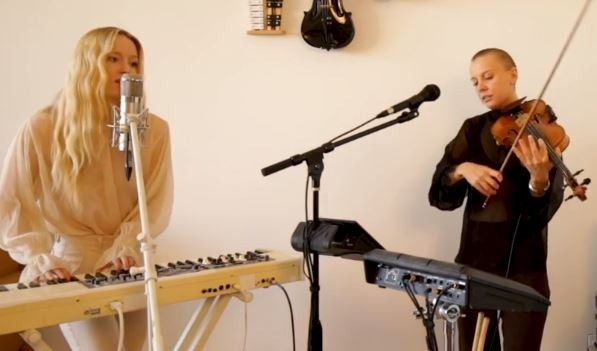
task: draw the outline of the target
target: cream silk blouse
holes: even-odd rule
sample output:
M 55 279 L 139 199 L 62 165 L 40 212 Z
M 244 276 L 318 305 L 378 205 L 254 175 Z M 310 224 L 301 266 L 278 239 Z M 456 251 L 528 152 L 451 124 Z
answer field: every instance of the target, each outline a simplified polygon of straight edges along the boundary
M 0 247 L 9 252 L 12 258 L 25 266 L 20 280 L 26 283 L 52 268 L 69 267 L 68 263 L 52 254 L 52 248 L 57 236 L 100 236 L 112 243 L 96 263 L 96 268 L 120 256 L 133 256 L 137 265 L 142 263 L 137 236 L 141 230 L 136 183 L 134 174 L 127 181 L 124 170 L 124 153 L 110 146 L 111 130 L 107 126 L 105 133 L 105 147 L 99 147 L 95 159 L 80 174 L 80 197 L 82 206 L 76 208 L 60 197 L 64 194 L 52 192 L 51 161 L 50 153 L 52 140 L 53 120 L 46 111 L 41 111 L 26 122 L 12 142 L 7 153 L 0 178 Z M 149 128 L 146 133 L 141 153 L 151 233 L 153 237 L 163 232 L 169 223 L 173 199 L 173 181 L 169 129 L 167 122 L 151 113 L 148 118 Z

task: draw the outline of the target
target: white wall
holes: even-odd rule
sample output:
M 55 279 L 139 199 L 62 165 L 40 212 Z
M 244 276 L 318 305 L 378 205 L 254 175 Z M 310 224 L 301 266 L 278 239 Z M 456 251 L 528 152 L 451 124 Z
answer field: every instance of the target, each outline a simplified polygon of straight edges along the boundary
M 431 175 L 444 147 L 465 118 L 483 111 L 468 80 L 468 59 L 479 48 L 494 46 L 505 48 L 516 58 L 520 71 L 519 94 L 537 96 L 584 1 L 532 0 L 475 1 L 471 0 L 346 0 L 343 5 L 353 13 L 357 36 L 347 48 L 328 52 L 308 46 L 300 37 L 300 22 L 311 1 L 285 1 L 283 19 L 286 36 L 249 36 L 247 0 L 207 1 L 16 1 L 0 0 L 0 122 L 0 156 L 4 155 L 12 137 L 25 119 L 48 102 L 62 85 L 70 56 L 78 38 L 92 27 L 118 25 L 136 34 L 144 44 L 147 57 L 146 77 L 150 108 L 171 123 L 176 186 L 175 207 L 171 225 L 159 241 L 159 259 L 196 257 L 262 247 L 290 251 L 289 238 L 296 224 L 303 219 L 305 164 L 262 178 L 260 168 L 318 145 L 420 90 L 425 84 L 436 83 L 443 91 L 437 102 L 423 104 L 418 118 L 341 147 L 326 156 L 321 195 L 321 217 L 356 219 L 389 250 L 450 261 L 457 251 L 461 213 L 444 213 L 428 206 L 427 196 Z M 425 349 L 423 327 L 411 314 L 413 308 L 405 294 L 366 284 L 361 263 L 323 256 L 321 268 L 321 312 L 325 350 Z M 586 335 L 595 330 L 593 295 L 597 287 L 595 193 L 590 190 L 587 202 L 567 201 L 551 223 L 549 269 L 553 300 L 544 336 L 544 350 L 579 350 L 586 346 Z M 573 142 L 564 155 L 571 170 L 585 168 L 585 176 L 597 177 L 597 160 L 594 155 L 597 108 L 595 104 L 597 9 L 593 7 L 588 13 L 544 98 L 556 111 Z M 249 324 L 247 350 L 291 350 L 287 307 L 280 289 L 255 291 L 255 301 L 248 306 Z M 208 343 L 208 350 L 242 350 L 244 307 L 237 300 L 231 304 Z M 309 294 L 306 282 L 287 284 L 295 310 L 299 351 L 306 348 Z M 163 309 L 166 344 L 172 346 L 192 304 Z

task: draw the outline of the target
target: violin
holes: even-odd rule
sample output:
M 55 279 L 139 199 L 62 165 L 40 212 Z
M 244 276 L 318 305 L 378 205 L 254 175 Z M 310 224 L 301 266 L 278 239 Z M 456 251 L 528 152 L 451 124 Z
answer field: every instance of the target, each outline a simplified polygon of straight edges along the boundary
M 581 201 L 586 200 L 586 187 L 590 182 L 589 178 L 584 179 L 580 184 L 576 181 L 575 176 L 581 173 L 582 170 L 572 174 L 564 164 L 555 147 L 559 147 L 561 151 L 568 146 L 569 138 L 563 133 L 563 129 L 559 132 L 554 132 L 555 129 L 544 127 L 555 122 L 555 116 L 551 110 L 541 99 L 544 95 L 561 61 L 589 7 L 591 0 L 586 0 L 565 42 L 551 71 L 536 100 L 530 101 L 530 108 L 526 114 L 526 118 L 522 118 L 520 122 L 511 123 L 511 121 L 500 122 L 496 127 L 496 140 L 498 143 L 503 142 L 511 145 L 515 145 L 521 136 L 527 133 L 534 135 L 537 138 L 543 139 L 547 147 L 550 159 L 563 173 L 566 184 L 572 189 L 573 193 L 564 200 L 567 200 L 577 196 Z M 554 147 L 546 135 L 553 133 L 561 139 L 562 145 Z M 510 148 L 499 170 L 502 174 L 514 148 Z M 487 196 L 482 206 L 485 208 L 491 196 Z M 524 133 L 518 133 L 521 129 Z M 548 128 L 552 131 L 547 132 Z M 556 140 L 551 140 L 555 143 Z
M 537 100 L 537 106 L 533 116 L 528 116 L 532 106 L 536 100 L 530 100 L 512 108 L 507 108 L 505 113 L 494 122 L 491 128 L 491 132 L 497 144 L 502 146 L 511 147 L 519 132 L 525 118 L 531 118 L 524 133 L 531 134 L 536 137 L 539 136 L 547 143 L 563 152 L 568 147 L 570 140 L 566 134 L 564 128 L 556 122 L 557 118 L 550 107 L 542 100 Z M 515 103 L 519 103 L 526 98 L 523 98 Z
M 351 17 L 351 12 L 346 12 L 343 7 L 342 0 L 313 0 L 311 10 L 305 11 L 303 20 L 301 26 L 301 33 L 304 40 L 311 46 L 328 50 L 340 48 L 347 46 L 352 40 L 355 34 L 354 27 Z
M 590 183 L 590 179 L 586 178 L 580 183 L 574 178 L 584 170 L 581 170 L 573 174 L 565 165 L 558 151 L 562 152 L 570 145 L 570 139 L 563 127 L 556 122 L 557 118 L 550 106 L 546 104 L 542 99 L 528 101 L 512 108 L 506 108 L 507 112 L 498 118 L 493 124 L 491 128 L 491 132 L 497 144 L 508 147 L 512 147 L 517 140 L 523 135 L 531 135 L 538 139 L 543 139 L 546 145 L 549 157 L 553 164 L 562 171 L 566 185 L 572 189 L 573 194 L 566 198 L 566 200 L 576 197 L 583 201 L 587 199 L 586 194 L 586 186 Z M 524 98 L 514 103 L 518 104 L 524 100 Z

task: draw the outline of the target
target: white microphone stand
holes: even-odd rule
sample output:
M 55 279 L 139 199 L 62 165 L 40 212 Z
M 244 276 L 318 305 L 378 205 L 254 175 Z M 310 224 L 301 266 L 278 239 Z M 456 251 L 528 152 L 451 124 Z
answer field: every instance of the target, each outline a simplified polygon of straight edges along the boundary
M 144 262 L 145 291 L 147 296 L 148 320 L 148 331 L 152 346 L 151 349 L 155 351 L 161 351 L 164 349 L 159 314 L 159 307 L 156 288 L 157 282 L 157 274 L 151 253 L 155 252 L 155 244 L 150 232 L 150 228 L 142 164 L 140 149 L 138 128 L 140 120 L 144 117 L 146 117 L 146 110 L 140 114 L 127 114 L 127 123 L 129 124 L 130 136 L 130 140 L 132 144 L 135 175 L 136 183 L 137 181 L 138 202 L 141 224 L 141 232 L 137 237 L 141 244 L 141 250 L 143 254 Z
M 143 138 L 145 129 L 149 128 L 147 122 L 148 109 L 143 108 L 143 76 L 139 75 L 124 74 L 120 80 L 121 95 L 120 108 L 113 105 L 113 129 L 112 146 L 118 145 L 119 150 L 125 152 L 125 177 L 130 178 L 132 168 L 134 168 L 137 186 L 138 200 L 141 228 L 141 233 L 137 236 L 144 262 L 145 293 L 147 297 L 148 338 L 150 351 L 160 351 L 164 350 L 159 314 L 159 307 L 157 295 L 157 274 L 151 254 L 155 252 L 155 245 L 150 230 L 150 226 L 143 173 L 142 159 L 140 149 L 140 142 Z M 131 161 L 130 151 L 134 153 Z

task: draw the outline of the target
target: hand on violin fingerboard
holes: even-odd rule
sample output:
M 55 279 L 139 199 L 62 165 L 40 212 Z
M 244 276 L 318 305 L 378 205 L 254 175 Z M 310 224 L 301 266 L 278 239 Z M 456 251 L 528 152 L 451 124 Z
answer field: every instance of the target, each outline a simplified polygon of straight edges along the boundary
M 535 188 L 543 188 L 549 181 L 549 171 L 553 167 L 553 163 L 550 160 L 546 144 L 542 139 L 537 139 L 531 135 L 520 138 L 513 151 L 523 165 L 530 172 L 531 182 Z M 560 153 L 557 149 L 558 157 Z

